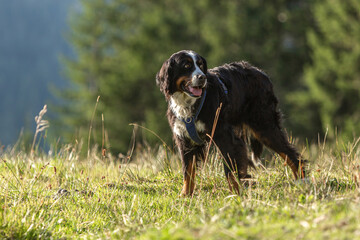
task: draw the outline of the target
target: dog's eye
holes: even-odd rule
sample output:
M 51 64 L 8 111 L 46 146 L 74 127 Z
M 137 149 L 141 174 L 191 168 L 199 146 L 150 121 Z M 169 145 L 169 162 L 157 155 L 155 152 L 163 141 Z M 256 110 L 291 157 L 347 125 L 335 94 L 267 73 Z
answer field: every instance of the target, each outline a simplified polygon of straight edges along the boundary
M 184 68 L 188 69 L 191 68 L 191 64 L 189 63 L 188 63 L 184 65 Z

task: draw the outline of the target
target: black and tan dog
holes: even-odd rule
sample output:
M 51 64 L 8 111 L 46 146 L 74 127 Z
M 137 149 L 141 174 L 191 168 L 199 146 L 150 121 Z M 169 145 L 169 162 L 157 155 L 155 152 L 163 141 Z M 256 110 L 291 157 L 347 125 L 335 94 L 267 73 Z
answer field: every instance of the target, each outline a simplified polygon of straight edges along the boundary
M 220 150 L 224 159 L 224 165 L 225 175 L 228 181 L 230 189 L 238 193 L 239 186 L 235 176 L 240 180 L 250 177 L 247 171 L 249 166 L 254 166 L 253 162 L 249 159 L 246 146 L 246 139 L 250 139 L 251 147 L 256 158 L 260 157 L 264 145 L 278 153 L 292 169 L 295 178 L 305 178 L 305 171 L 299 154 L 289 142 L 281 126 L 281 114 L 277 107 L 278 101 L 274 93 L 271 81 L 264 72 L 244 61 L 227 64 L 208 70 L 206 60 L 194 51 L 183 50 L 174 54 L 164 62 L 156 77 L 156 81 L 165 97 L 168 104 L 167 117 L 180 153 L 183 167 L 184 183 L 181 195 L 192 195 L 195 184 L 195 172 L 196 162 L 204 159 L 207 141 L 209 142 L 216 115 L 218 119 L 213 136 L 213 140 Z M 218 107 L 222 105 L 220 113 L 216 114 Z

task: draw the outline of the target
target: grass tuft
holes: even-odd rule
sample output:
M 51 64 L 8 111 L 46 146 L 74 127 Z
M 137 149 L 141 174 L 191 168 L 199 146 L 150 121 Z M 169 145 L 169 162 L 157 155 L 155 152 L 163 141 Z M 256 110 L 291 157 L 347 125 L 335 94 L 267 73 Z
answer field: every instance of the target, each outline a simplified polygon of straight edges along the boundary
M 90 239 L 266 239 L 352 239 L 360 238 L 360 187 L 360 161 L 359 138 L 349 143 L 344 143 L 339 140 L 332 144 L 325 142 L 309 146 L 302 152 L 309 161 L 309 178 L 305 181 L 294 181 L 290 171 L 276 154 L 267 156 L 268 162 L 262 162 L 266 167 L 253 170 L 254 182 L 248 187 L 242 187 L 238 196 L 229 191 L 223 172 L 221 156 L 214 149 L 210 150 L 206 164 L 202 166 L 196 177 L 197 185 L 193 197 L 179 198 L 183 180 L 178 156 L 164 145 L 154 149 L 147 147 L 137 149 L 128 158 L 117 159 L 109 154 L 104 155 L 95 149 L 89 151 L 89 156 L 81 158 L 79 145 L 66 145 L 56 152 L 49 154 L 30 154 L 8 150 L 1 151 L 0 159 L 0 238 L 11 239 L 85 238 Z

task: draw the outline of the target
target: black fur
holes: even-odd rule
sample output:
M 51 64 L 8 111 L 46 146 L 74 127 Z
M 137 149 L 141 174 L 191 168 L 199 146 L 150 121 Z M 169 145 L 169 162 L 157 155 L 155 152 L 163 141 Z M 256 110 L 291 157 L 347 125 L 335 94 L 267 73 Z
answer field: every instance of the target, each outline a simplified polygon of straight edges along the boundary
M 200 160 L 204 158 L 206 145 L 196 145 L 185 133 L 183 136 L 175 133 L 175 124 L 181 124 L 170 105 L 172 97 L 184 94 L 184 85 L 190 85 L 194 79 L 191 75 L 197 65 L 202 64 L 201 70 L 206 76 L 207 81 L 206 85 L 207 95 L 202 109 L 197 120 L 203 122 L 206 128 L 198 134 L 205 140 L 210 141 L 206 134 L 211 135 L 217 110 L 222 103 L 222 105 L 213 140 L 220 150 L 224 158 L 224 166 L 225 174 L 228 179 L 232 174 L 236 174 L 239 180 L 250 177 L 247 172 L 248 166 L 253 166 L 253 162 L 249 160 L 246 145 L 246 139 L 250 139 L 251 147 L 255 156 L 259 158 L 264 145 L 280 154 L 291 168 L 295 177 L 305 177 L 305 172 L 299 154 L 288 141 L 286 135 L 281 126 L 281 114 L 277 106 L 278 102 L 273 90 L 273 86 L 269 78 L 264 72 L 244 61 L 227 64 L 208 70 L 206 64 L 206 60 L 193 51 L 181 51 L 172 55 L 163 65 L 156 77 L 156 81 L 169 104 L 167 115 L 170 126 L 173 130 L 175 142 L 180 152 L 183 166 L 185 182 L 189 180 L 189 175 L 193 174 L 193 159 Z M 199 64 L 194 63 L 191 69 L 184 68 L 184 61 L 190 61 L 192 55 Z M 184 182 L 183 195 L 193 194 L 193 187 L 187 186 Z M 187 106 L 194 115 L 199 103 L 199 98 L 192 105 Z M 228 90 L 226 95 L 218 77 L 224 83 Z

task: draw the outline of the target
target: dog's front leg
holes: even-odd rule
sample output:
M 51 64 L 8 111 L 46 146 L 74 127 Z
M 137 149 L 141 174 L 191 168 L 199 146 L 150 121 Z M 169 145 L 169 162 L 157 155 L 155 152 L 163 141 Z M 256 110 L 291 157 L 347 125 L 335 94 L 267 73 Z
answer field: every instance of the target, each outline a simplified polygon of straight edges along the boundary
M 192 146 L 191 150 L 188 149 L 190 148 L 184 147 L 179 147 L 180 152 L 181 154 L 182 166 L 183 170 L 184 182 L 182 190 L 180 196 L 189 196 L 193 194 L 195 186 L 196 166 L 197 162 L 201 160 L 204 156 L 203 157 L 204 153 L 203 147 L 199 146 L 196 147 Z
M 183 159 L 182 163 L 183 167 L 184 182 L 182 190 L 180 196 L 187 196 L 192 195 L 195 187 L 195 183 L 196 165 L 196 157 L 194 154 L 192 159 L 190 158 Z

